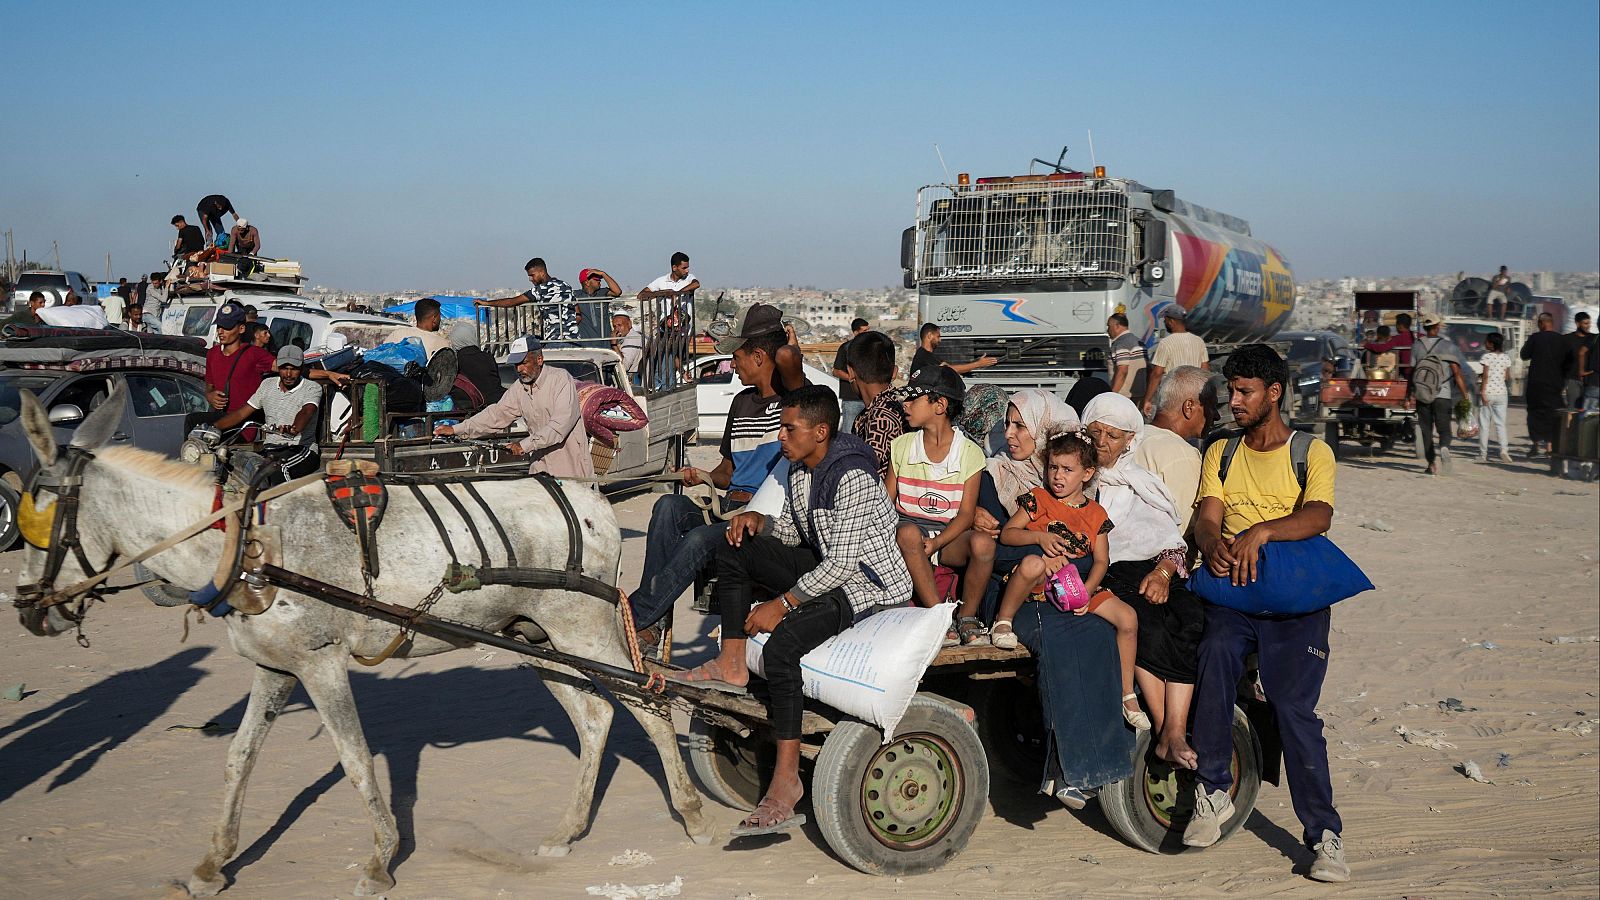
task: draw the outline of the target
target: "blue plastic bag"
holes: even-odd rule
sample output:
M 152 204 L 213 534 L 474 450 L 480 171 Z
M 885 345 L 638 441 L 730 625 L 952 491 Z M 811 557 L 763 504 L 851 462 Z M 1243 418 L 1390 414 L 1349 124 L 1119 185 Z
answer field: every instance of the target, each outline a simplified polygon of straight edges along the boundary
M 1208 602 L 1251 615 L 1297 615 L 1318 611 L 1375 587 L 1357 565 L 1325 536 L 1319 535 L 1304 540 L 1272 542 L 1263 545 L 1257 567 L 1257 581 L 1241 587 L 1234 586 L 1227 577 L 1217 577 L 1204 566 L 1189 575 L 1189 589 Z
M 409 337 L 400 341 L 381 344 L 363 353 L 363 361 L 380 363 L 389 366 L 399 372 L 403 372 L 407 363 L 415 361 L 418 365 L 427 366 L 427 357 L 425 349 L 420 338 Z

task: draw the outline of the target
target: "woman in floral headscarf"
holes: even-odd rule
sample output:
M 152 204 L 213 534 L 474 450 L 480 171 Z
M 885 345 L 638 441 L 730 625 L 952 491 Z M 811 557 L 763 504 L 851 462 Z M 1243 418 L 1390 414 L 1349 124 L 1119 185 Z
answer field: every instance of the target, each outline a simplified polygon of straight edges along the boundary
M 1199 642 L 1205 626 L 1202 601 L 1184 587 L 1186 546 L 1178 526 L 1182 519 L 1173 499 L 1174 492 L 1156 475 L 1136 464 L 1133 454 L 1143 439 L 1146 426 L 1142 414 L 1132 401 L 1116 393 L 1103 393 L 1091 399 L 1084 409 L 1083 424 L 1098 456 L 1097 499 L 1115 525 L 1109 536 L 1111 564 L 1101 584 L 1135 609 L 1140 621 L 1135 675 L 1154 723 L 1156 756 L 1178 767 L 1195 769 L 1197 757 L 1187 742 L 1188 713 L 1193 694 Z

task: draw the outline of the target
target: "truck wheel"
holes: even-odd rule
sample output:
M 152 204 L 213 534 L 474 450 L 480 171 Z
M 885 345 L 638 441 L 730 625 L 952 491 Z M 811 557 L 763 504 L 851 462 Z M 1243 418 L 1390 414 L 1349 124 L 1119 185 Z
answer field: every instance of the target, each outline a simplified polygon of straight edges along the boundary
M 690 717 L 688 752 L 690 766 L 702 788 L 715 799 L 732 808 L 745 811 L 754 810 L 763 793 L 763 786 L 770 775 L 772 766 L 770 743 L 758 741 L 754 734 L 744 739 L 729 729 L 705 721 L 697 717 Z
M 1012 678 L 977 681 L 971 705 L 978 711 L 977 730 L 988 756 L 990 770 L 994 777 L 1036 787 L 1044 770 L 1046 754 L 1046 735 L 1041 704 L 1036 685 Z
M 934 698 L 914 696 L 893 741 L 884 746 L 879 729 L 855 720 L 842 721 L 830 732 L 814 764 L 810 798 L 820 831 L 836 854 L 852 867 L 869 874 L 906 875 L 933 871 L 963 850 L 986 810 L 989 785 L 988 765 L 977 732 L 956 710 Z
M 1193 810 L 1194 779 L 1191 774 L 1177 770 L 1152 754 L 1153 740 L 1151 731 L 1141 731 L 1137 742 L 1134 771 L 1130 778 L 1102 789 L 1099 795 L 1101 808 L 1113 828 L 1133 845 L 1152 853 L 1173 854 L 1194 850 L 1182 844 L 1182 835 Z M 1250 722 L 1243 712 L 1235 706 L 1232 732 L 1233 746 L 1231 795 L 1236 812 L 1223 828 L 1221 840 L 1225 840 L 1242 827 L 1253 809 L 1261 784 L 1261 748 Z
M 1337 422 L 1333 422 L 1325 425 L 1324 434 L 1324 439 L 1332 452 L 1336 460 L 1342 458 L 1340 442 L 1341 434 L 1341 425 Z

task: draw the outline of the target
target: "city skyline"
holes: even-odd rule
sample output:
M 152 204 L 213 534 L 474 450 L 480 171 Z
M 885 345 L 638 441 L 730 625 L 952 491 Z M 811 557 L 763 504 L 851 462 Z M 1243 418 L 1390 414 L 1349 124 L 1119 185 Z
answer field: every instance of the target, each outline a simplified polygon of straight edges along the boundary
M 71 64 L 18 67 L 12 90 L 30 109 L 63 111 L 66 128 L 12 131 L 9 177 L 0 182 L 0 224 L 37 260 L 60 241 L 63 265 L 99 277 L 110 252 L 117 276 L 155 270 L 174 235 L 166 221 L 209 193 L 224 192 L 262 231 L 265 253 L 301 259 L 315 283 L 389 293 L 420 285 L 518 285 L 526 258 L 543 255 L 559 276 L 598 266 L 637 286 L 664 272 L 671 252 L 684 249 L 707 284 L 818 284 L 855 289 L 898 285 L 898 236 L 914 220 L 916 188 L 957 174 L 1017 174 L 1070 144 L 1069 165 L 1093 165 L 1249 220 L 1255 234 L 1286 256 L 1300 281 L 1384 272 L 1590 271 L 1600 267 L 1600 48 L 1595 4 L 1560 1 L 1509 14 L 1493 4 L 1347 4 L 1319 9 L 1243 3 L 1222 14 L 1117 9 L 1115 21 L 1050 5 L 998 4 L 976 19 L 968 7 L 925 3 L 910 17 L 886 5 L 767 9 L 699 4 L 673 9 L 619 3 L 607 14 L 493 4 L 463 12 L 422 6 L 284 6 L 268 19 L 229 17 L 223 45 L 209 23 L 171 12 L 98 2 L 34 9 L 6 2 L 19 44 L 40 47 L 72 34 Z M 1057 41 L 1016 46 L 1016 23 L 1054 23 Z

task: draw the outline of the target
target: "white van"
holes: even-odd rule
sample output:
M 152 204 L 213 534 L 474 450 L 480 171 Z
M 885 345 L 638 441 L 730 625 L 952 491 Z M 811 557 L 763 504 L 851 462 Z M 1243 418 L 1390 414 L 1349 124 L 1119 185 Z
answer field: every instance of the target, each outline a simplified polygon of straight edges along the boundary
M 363 313 L 329 310 L 322 307 L 274 303 L 258 308 L 260 321 L 268 326 L 273 338 L 273 346 L 280 348 L 289 344 L 301 347 L 309 357 L 329 352 L 328 338 L 333 334 L 343 335 L 344 345 L 365 351 L 388 341 L 393 331 L 408 324 L 400 320 Z

